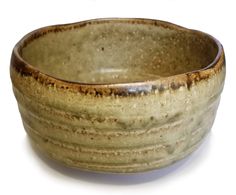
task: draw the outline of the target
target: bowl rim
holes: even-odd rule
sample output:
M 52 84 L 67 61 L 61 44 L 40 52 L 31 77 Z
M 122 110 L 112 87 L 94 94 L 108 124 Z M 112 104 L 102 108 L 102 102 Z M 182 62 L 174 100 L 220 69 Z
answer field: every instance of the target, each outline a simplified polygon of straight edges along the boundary
M 191 29 L 169 22 L 161 20 L 144 18 L 99 18 L 95 19 L 91 19 L 78 22 L 63 24 L 46 26 L 46 27 L 39 28 L 25 35 L 13 48 L 10 67 L 13 68 L 22 75 L 27 76 L 31 76 L 42 83 L 48 85 L 56 85 L 63 89 L 71 89 L 86 93 L 91 93 L 94 89 L 96 95 L 109 95 L 114 94 L 123 96 L 140 94 L 145 94 L 149 92 L 158 90 L 160 92 L 168 88 L 175 89 L 185 86 L 190 89 L 191 85 L 203 79 L 207 79 L 225 66 L 225 60 L 223 47 L 217 39 L 207 33 L 197 30 Z M 39 69 L 26 61 L 21 55 L 21 50 L 29 43 L 33 40 L 48 33 L 53 33 L 65 31 L 80 28 L 89 25 L 104 23 L 113 23 L 115 22 L 120 22 L 134 24 L 157 25 L 165 28 L 174 29 L 187 32 L 193 32 L 202 36 L 206 36 L 212 40 L 217 46 L 218 51 L 213 61 L 205 67 L 191 71 L 178 74 L 175 74 L 154 79 L 139 81 L 123 82 L 89 83 L 78 81 L 70 81 L 59 78 L 40 71 Z

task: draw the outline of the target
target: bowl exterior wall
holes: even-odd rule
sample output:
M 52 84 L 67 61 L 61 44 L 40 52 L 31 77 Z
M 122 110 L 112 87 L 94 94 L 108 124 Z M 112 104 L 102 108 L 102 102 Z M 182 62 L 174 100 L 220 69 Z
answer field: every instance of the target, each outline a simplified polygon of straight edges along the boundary
M 70 166 L 89 170 L 111 172 L 137 172 L 150 170 L 160 168 L 173 163 L 183 158 L 196 149 L 211 128 L 215 117 L 224 83 L 225 73 L 224 63 L 221 69 L 213 74 L 209 78 L 193 83 L 190 88 L 187 84 L 176 89 L 168 88 L 161 90 L 154 90 L 149 93 L 143 93 L 132 96 L 92 94 L 72 91 L 66 87 L 58 87 L 56 83 L 53 84 L 47 83 L 28 74 L 23 74 L 15 68 L 17 61 L 13 61 L 11 67 L 11 77 L 13 85 L 13 90 L 18 103 L 24 127 L 34 146 L 48 156 Z

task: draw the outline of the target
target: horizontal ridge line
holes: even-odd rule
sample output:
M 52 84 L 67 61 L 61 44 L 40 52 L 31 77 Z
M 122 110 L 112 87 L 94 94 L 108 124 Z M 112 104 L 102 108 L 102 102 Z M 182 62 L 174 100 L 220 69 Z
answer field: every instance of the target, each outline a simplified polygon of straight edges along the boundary
M 52 128 L 56 128 L 70 133 L 81 134 L 93 135 L 108 136 L 112 136 L 116 137 L 121 136 L 137 136 L 145 134 L 146 135 L 160 132 L 166 129 L 165 126 L 168 126 L 168 128 L 172 127 L 173 128 L 178 127 L 182 121 L 183 120 L 174 121 L 171 123 L 164 123 L 161 125 L 156 127 L 150 128 L 143 130 L 139 129 L 131 130 L 124 131 L 126 130 L 114 130 L 114 132 L 111 131 L 99 130 L 85 129 L 88 127 L 84 127 L 84 130 L 83 128 L 70 125 L 71 127 L 71 129 L 67 127 L 67 126 L 43 117 L 38 116 L 35 114 L 27 110 L 25 113 L 21 113 L 24 120 L 27 114 L 27 113 L 36 120 L 40 121 L 42 124 L 42 122 L 52 126 Z M 77 130 L 70 130 L 74 128 Z M 20 104 L 20 109 L 22 109 L 22 108 Z
M 106 149 L 113 149 L 113 151 L 104 151 L 105 148 L 98 148 L 100 149 L 94 148 L 90 148 L 86 146 L 80 145 L 74 143 L 70 143 L 58 140 L 53 138 L 45 137 L 44 137 L 37 132 L 29 126 L 26 124 L 24 125 L 27 125 L 31 132 L 27 131 L 29 134 L 33 134 L 32 133 L 46 143 L 47 142 L 56 146 L 71 150 L 77 152 L 93 153 L 108 154 L 113 154 L 117 152 L 117 155 L 126 153 L 126 154 L 133 153 L 142 153 L 148 151 L 152 151 L 156 149 L 163 149 L 168 147 L 168 145 L 154 145 L 156 144 L 151 145 L 138 147 L 128 148 L 113 148 L 109 147 Z M 186 136 L 184 136 L 174 142 L 178 144 L 186 140 Z M 140 151 L 134 151 L 131 149 L 137 149 Z M 79 149 L 74 149 L 77 148 Z

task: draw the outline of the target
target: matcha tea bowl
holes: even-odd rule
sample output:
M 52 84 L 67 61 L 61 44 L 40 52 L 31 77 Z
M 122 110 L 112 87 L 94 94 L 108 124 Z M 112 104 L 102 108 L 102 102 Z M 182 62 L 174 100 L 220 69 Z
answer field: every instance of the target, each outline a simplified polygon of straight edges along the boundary
M 94 171 L 124 173 L 145 171 L 160 168 L 171 164 L 187 156 L 195 150 L 210 130 L 214 121 L 224 83 L 225 73 L 225 63 L 222 45 L 213 37 L 200 31 L 192 30 L 162 21 L 146 19 L 120 19 L 98 19 L 63 25 L 50 26 L 36 30 L 28 34 L 19 41 L 13 50 L 10 70 L 14 93 L 17 100 L 24 127 L 35 148 L 44 154 L 68 166 Z

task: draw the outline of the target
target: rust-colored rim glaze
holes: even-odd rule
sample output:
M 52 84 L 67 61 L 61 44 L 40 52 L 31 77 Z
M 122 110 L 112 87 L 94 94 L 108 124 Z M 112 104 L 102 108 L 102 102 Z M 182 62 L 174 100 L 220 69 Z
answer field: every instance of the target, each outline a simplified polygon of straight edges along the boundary
M 223 47 L 217 39 L 208 34 L 195 30 L 190 29 L 164 21 L 150 19 L 136 18 L 103 18 L 101 19 L 94 19 L 75 23 L 49 26 L 41 28 L 33 31 L 22 38 L 16 45 L 13 50 L 11 61 L 11 67 L 13 68 L 23 76 L 31 76 L 39 82 L 45 85 L 55 86 L 59 88 L 90 95 L 101 96 L 103 95 L 108 96 L 112 95 L 125 96 L 132 96 L 149 93 L 155 91 L 161 92 L 167 89 L 171 89 L 175 90 L 183 86 L 184 86 L 190 89 L 193 83 L 197 83 L 202 80 L 207 79 L 219 72 L 225 65 L 225 61 Z M 105 23 L 117 23 L 141 24 L 161 26 L 165 28 L 174 29 L 187 32 L 188 31 L 196 33 L 202 36 L 207 36 L 216 43 L 218 50 L 217 54 L 213 61 L 210 64 L 203 68 L 189 72 L 159 78 L 155 80 L 149 80 L 138 82 L 116 83 L 96 84 L 69 81 L 54 77 L 42 72 L 22 58 L 21 53 L 22 48 L 26 46 L 30 42 L 48 33 L 55 33 L 80 28 L 89 25 Z

